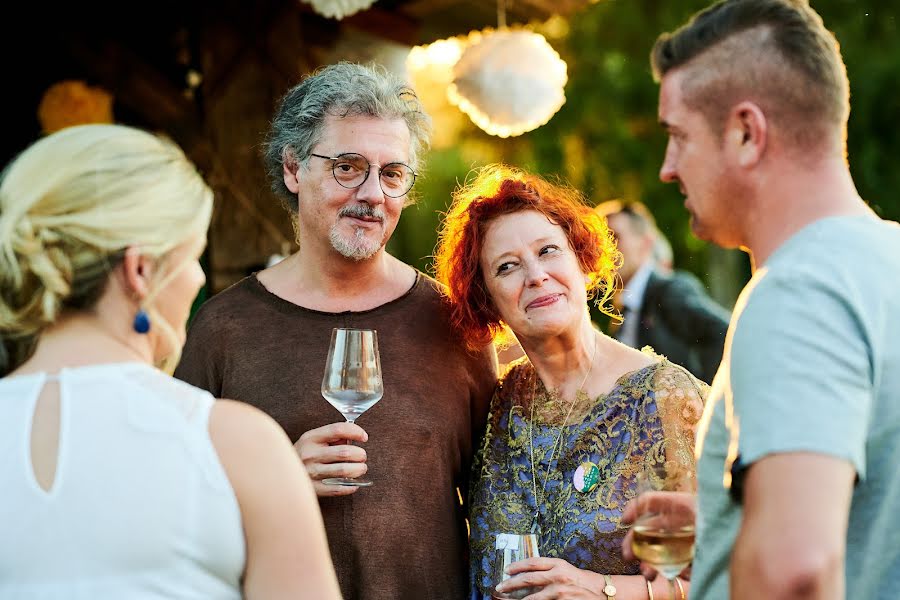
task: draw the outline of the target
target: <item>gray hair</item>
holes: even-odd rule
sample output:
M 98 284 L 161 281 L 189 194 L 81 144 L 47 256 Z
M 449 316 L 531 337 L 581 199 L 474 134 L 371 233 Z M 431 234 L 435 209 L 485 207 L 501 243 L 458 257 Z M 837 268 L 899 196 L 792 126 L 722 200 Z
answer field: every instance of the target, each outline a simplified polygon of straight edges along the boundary
M 316 144 L 320 141 L 326 117 L 335 116 L 342 118 L 361 115 L 389 119 L 404 119 L 410 133 L 410 167 L 419 171 L 419 153 L 428 148 L 431 129 L 431 119 L 426 113 L 413 89 L 380 66 L 341 62 L 320 69 L 287 92 L 280 103 L 265 141 L 264 158 L 272 189 L 283 201 L 287 209 L 294 215 L 298 209 L 298 198 L 284 185 L 283 168 L 285 162 L 299 164 L 307 160 Z

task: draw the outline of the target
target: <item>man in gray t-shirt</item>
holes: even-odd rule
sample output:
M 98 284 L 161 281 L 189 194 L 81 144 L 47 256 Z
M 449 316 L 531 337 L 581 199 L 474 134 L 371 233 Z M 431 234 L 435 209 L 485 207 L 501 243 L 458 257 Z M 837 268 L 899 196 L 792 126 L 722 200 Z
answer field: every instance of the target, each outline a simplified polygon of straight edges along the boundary
M 877 218 L 857 194 L 846 161 L 846 125 L 849 112 L 849 84 L 835 38 L 807 3 L 794 0 L 724 0 L 696 15 L 686 26 L 659 39 L 653 51 L 653 69 L 661 84 L 659 118 L 670 135 L 660 178 L 680 184 L 696 235 L 726 247 L 741 247 L 750 252 L 755 272 L 734 309 L 723 358 L 697 432 L 699 495 L 696 550 L 690 596 L 710 600 L 754 598 L 897 598 L 900 547 L 893 539 L 900 520 L 900 480 L 894 474 L 900 458 L 900 354 L 895 341 L 900 335 L 900 226 Z M 632 520 L 646 501 L 629 505 L 624 521 Z
M 900 458 L 900 351 L 900 300 L 896 278 L 886 274 L 900 272 L 900 226 L 869 215 L 832 217 L 815 221 L 790 238 L 756 272 L 739 299 L 729 333 L 730 341 L 707 406 L 708 429 L 702 439 L 702 454 L 698 463 L 700 519 L 693 576 L 694 598 L 728 598 L 728 563 L 732 546 L 748 519 L 758 519 L 761 548 L 771 545 L 771 567 L 798 559 L 778 555 L 778 546 L 816 554 L 817 535 L 805 538 L 805 527 L 818 527 L 819 519 L 833 519 L 830 542 L 838 547 L 844 544 L 847 596 L 871 599 L 895 599 L 898 593 L 892 580 L 900 573 L 900 545 L 896 542 L 900 497 L 896 474 Z M 763 493 L 755 471 L 774 459 L 775 475 L 782 474 L 781 488 L 767 498 L 750 497 L 750 493 Z M 842 597 L 836 587 L 822 590 L 822 597 Z M 729 458 L 730 443 L 736 443 L 736 467 Z M 828 478 L 833 471 L 839 480 L 824 485 L 817 478 Z M 763 530 L 762 525 L 784 525 L 784 529 Z M 737 417 L 730 427 L 725 420 L 730 411 Z M 731 492 L 722 484 L 731 477 Z M 743 477 L 743 503 L 738 491 Z

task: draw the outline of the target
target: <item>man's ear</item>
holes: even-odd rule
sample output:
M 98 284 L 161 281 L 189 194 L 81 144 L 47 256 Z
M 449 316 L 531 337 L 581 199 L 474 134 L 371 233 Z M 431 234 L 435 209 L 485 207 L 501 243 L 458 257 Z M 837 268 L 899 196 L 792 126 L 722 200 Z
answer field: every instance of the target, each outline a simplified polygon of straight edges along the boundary
M 738 164 L 743 167 L 753 167 L 761 161 L 766 149 L 768 141 L 768 122 L 764 113 L 756 103 L 744 100 L 733 107 L 727 121 L 725 136 L 726 150 L 736 156 Z
M 295 194 L 299 192 L 299 180 L 301 175 L 300 170 L 299 163 L 292 154 L 286 154 L 283 161 L 283 180 L 288 190 Z
M 131 246 L 126 249 L 122 265 L 126 290 L 138 300 L 143 300 L 148 294 L 155 266 L 153 260 L 144 255 L 142 255 L 137 247 Z

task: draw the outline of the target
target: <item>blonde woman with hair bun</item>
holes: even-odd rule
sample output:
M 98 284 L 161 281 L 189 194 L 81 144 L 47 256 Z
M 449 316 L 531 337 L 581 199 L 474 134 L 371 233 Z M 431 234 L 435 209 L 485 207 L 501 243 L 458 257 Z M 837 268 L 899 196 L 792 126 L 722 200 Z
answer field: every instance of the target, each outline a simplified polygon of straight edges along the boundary
M 206 279 L 199 264 L 212 211 L 212 193 L 180 148 L 149 133 L 118 125 L 88 125 L 64 129 L 31 145 L 2 172 L 0 187 L 0 448 L 6 448 L 0 468 L 0 528 L 7 543 L 0 545 L 0 598 L 180 598 L 340 598 L 314 491 L 284 432 L 265 413 L 235 401 L 215 401 L 209 393 L 169 377 L 185 340 L 185 325 L 193 299 Z

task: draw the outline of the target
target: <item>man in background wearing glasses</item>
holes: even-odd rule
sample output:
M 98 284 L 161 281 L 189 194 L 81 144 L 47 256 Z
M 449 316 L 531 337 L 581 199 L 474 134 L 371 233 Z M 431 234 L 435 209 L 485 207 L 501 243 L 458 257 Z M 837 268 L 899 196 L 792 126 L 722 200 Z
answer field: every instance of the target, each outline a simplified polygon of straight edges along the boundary
M 483 427 L 496 378 L 496 359 L 491 347 L 469 353 L 452 329 L 436 281 L 387 253 L 385 248 L 411 195 L 421 152 L 428 144 L 430 122 L 413 90 L 379 68 L 341 63 L 320 70 L 289 91 L 281 102 L 266 140 L 265 159 L 270 180 L 291 216 L 300 250 L 283 261 L 240 282 L 205 303 L 193 321 L 177 376 L 223 397 L 242 399 L 268 412 L 288 432 L 315 485 L 344 599 L 462 598 L 467 589 L 464 497 L 472 454 Z M 320 394 L 332 327 L 377 329 L 385 396 L 354 424 L 348 423 Z M 322 479 L 365 475 L 374 485 L 366 489 L 323 484 Z

